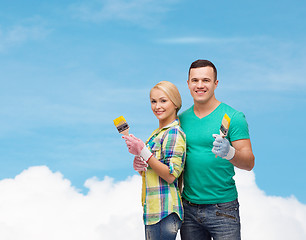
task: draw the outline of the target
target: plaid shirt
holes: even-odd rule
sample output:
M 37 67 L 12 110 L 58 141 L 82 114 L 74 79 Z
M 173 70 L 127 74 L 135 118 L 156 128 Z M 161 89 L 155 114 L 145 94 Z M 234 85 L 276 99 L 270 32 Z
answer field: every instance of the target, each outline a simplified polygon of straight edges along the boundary
M 174 212 L 182 219 L 183 217 L 183 210 L 181 197 L 178 185 L 178 178 L 183 170 L 186 154 L 186 137 L 179 125 L 178 120 L 175 121 L 163 128 L 155 130 L 146 142 L 146 145 L 151 151 L 157 159 L 168 166 L 171 174 L 173 174 L 176 178 L 174 182 L 170 184 L 156 174 L 154 170 L 149 166 L 146 172 L 143 172 L 143 187 L 142 202 L 144 210 L 144 214 L 143 216 L 145 225 L 151 225 L 157 223 L 164 218 Z

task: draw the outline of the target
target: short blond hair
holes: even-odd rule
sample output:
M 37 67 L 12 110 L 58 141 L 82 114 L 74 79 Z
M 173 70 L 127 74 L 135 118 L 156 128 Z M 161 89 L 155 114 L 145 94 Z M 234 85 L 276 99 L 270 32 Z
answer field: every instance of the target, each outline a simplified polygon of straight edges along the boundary
M 180 95 L 179 91 L 176 86 L 172 83 L 168 81 L 162 81 L 158 83 L 151 89 L 150 94 L 151 96 L 151 91 L 154 89 L 158 89 L 164 92 L 169 98 L 173 104 L 177 107 L 176 112 L 177 113 L 180 109 L 182 105 L 181 95 Z

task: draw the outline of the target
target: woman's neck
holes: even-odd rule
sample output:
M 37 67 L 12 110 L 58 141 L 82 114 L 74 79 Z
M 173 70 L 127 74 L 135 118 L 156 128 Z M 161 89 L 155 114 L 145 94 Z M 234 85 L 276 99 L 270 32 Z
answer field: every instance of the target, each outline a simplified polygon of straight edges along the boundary
M 169 119 L 161 120 L 159 122 L 159 129 L 161 129 L 173 122 L 173 121 L 177 119 L 177 116 L 174 117 Z

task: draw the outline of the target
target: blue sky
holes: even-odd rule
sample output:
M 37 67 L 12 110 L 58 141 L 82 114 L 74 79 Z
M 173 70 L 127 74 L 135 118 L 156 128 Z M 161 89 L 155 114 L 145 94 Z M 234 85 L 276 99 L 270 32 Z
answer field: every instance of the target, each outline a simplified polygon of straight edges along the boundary
M 150 88 L 160 81 L 167 80 L 177 85 L 181 93 L 183 101 L 182 111 L 193 104 L 186 84 L 188 68 L 193 60 L 200 59 L 209 59 L 217 65 L 219 84 L 216 94 L 218 99 L 245 113 L 249 124 L 253 149 L 256 159 L 254 171 L 257 185 L 268 194 L 285 197 L 293 195 L 302 203 L 306 203 L 305 180 L 306 159 L 305 155 L 306 59 L 305 41 L 306 3 L 302 1 L 258 1 L 254 2 L 238 1 L 118 0 L 68 1 L 35 1 L 0 1 L 0 179 L 13 178 L 25 169 L 34 166 L 46 165 L 53 171 L 59 171 L 80 190 L 86 192 L 85 180 L 94 176 L 101 179 L 108 175 L 119 181 L 135 174 L 132 168 L 132 159 L 113 124 L 113 119 L 121 115 L 126 118 L 133 134 L 145 140 L 159 124 L 151 112 L 148 96 Z

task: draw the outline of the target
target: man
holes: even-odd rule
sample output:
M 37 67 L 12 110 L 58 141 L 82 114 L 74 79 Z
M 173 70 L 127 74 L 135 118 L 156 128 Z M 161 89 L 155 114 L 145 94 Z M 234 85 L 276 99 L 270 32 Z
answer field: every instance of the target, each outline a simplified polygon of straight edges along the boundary
M 207 60 L 197 60 L 191 64 L 189 71 L 188 87 L 194 100 L 194 105 L 185 111 L 179 116 L 181 125 L 186 135 L 187 147 L 187 155 L 184 173 L 184 187 L 182 196 L 184 205 L 184 221 L 181 230 L 181 240 L 231 239 L 232 240 L 241 239 L 238 194 L 233 177 L 235 173 L 234 166 L 250 171 L 254 166 L 254 156 L 252 150 L 247 123 L 244 114 L 217 100 L 215 96 L 215 90 L 218 86 L 217 71 L 213 63 Z M 219 135 L 221 123 L 225 113 L 231 118 L 228 135 L 224 138 Z

